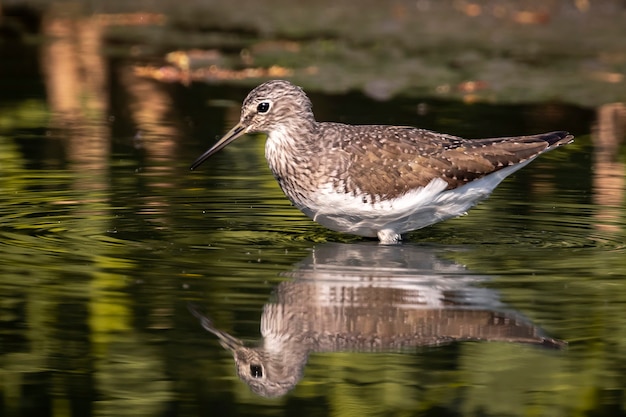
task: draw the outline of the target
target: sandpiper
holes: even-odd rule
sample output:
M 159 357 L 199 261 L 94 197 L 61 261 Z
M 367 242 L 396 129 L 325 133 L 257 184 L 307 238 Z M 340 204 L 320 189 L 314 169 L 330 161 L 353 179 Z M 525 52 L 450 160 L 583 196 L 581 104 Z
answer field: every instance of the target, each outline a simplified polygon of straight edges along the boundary
M 382 244 L 399 243 L 402 234 L 466 213 L 468 209 L 487 197 L 504 178 L 525 166 L 542 153 L 573 141 L 573 136 L 563 131 L 524 136 L 481 139 L 467 139 L 413 127 L 380 125 L 354 125 L 315 121 L 311 101 L 300 87 L 282 79 L 263 83 L 252 90 L 244 100 L 239 123 L 191 165 L 192 170 L 237 138 L 247 133 L 262 132 L 267 134 L 265 154 L 270 169 L 285 194 L 295 206 L 315 221 L 332 230 L 367 237 L 378 237 Z

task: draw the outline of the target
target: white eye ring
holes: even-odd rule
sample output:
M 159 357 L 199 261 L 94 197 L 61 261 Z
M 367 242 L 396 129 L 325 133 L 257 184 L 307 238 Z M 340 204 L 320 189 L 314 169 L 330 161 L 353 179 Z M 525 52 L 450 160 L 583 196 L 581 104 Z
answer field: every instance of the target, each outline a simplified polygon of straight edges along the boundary
M 270 110 L 271 106 L 271 102 L 266 100 L 261 102 L 257 105 L 257 112 L 260 113 L 266 113 Z

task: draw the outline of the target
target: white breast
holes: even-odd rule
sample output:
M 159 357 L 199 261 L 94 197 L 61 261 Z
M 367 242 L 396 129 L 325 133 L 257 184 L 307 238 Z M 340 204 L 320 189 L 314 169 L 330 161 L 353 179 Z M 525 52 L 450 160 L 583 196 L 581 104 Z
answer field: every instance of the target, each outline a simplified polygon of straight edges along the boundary
M 428 226 L 438 222 L 464 214 L 473 206 L 490 195 L 494 188 L 505 178 L 531 161 L 508 167 L 452 190 L 446 190 L 448 184 L 438 177 L 425 186 L 409 192 L 397 198 L 373 203 L 363 203 L 363 196 L 339 193 L 329 184 L 321 185 L 316 195 L 311 197 L 311 201 L 307 207 L 293 202 L 296 206 L 315 221 L 332 230 L 368 237 L 379 237 L 383 243 L 392 243 L 398 240 L 401 234 Z

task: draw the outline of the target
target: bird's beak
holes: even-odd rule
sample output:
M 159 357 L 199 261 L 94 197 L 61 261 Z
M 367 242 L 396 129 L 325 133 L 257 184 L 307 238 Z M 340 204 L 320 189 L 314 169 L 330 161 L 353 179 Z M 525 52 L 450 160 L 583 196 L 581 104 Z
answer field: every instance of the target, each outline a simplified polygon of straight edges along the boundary
M 245 133 L 245 126 L 241 123 L 239 123 L 228 132 L 214 145 L 194 161 L 190 167 L 190 171 L 195 169 L 202 164 L 205 160 L 225 147 L 230 143 Z
M 220 345 L 224 348 L 234 353 L 237 350 L 244 346 L 244 343 L 240 340 L 222 331 L 215 329 L 209 331 L 218 337 Z
M 220 343 L 224 348 L 233 352 L 238 349 L 244 345 L 242 341 L 218 329 L 214 326 L 212 321 L 206 316 L 200 312 L 199 308 L 194 303 L 190 303 L 188 306 L 189 311 L 197 318 L 199 319 L 201 324 L 204 329 L 218 337 Z

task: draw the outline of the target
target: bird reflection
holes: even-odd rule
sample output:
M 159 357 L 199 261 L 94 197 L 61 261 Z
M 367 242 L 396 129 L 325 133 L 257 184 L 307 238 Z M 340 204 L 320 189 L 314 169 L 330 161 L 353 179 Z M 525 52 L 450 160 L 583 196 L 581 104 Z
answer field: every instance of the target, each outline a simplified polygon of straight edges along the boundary
M 470 274 L 462 265 L 438 257 L 439 249 L 415 246 L 384 246 L 373 244 L 327 244 L 317 248 L 291 272 L 284 274 L 294 279 L 278 285 L 272 301 L 264 306 L 261 321 L 262 340 L 257 347 L 248 347 L 240 340 L 216 328 L 210 319 L 201 313 L 196 305 L 190 305 L 190 311 L 198 318 L 205 329 L 217 336 L 222 346 L 233 353 L 238 375 L 255 393 L 267 397 L 277 397 L 285 394 L 295 386 L 301 378 L 309 354 L 313 352 L 356 351 L 360 352 L 405 351 L 421 346 L 435 346 L 456 341 L 492 341 L 533 344 L 560 349 L 566 342 L 544 336 L 539 329 L 518 313 L 504 308 L 496 291 L 475 285 L 490 277 Z

